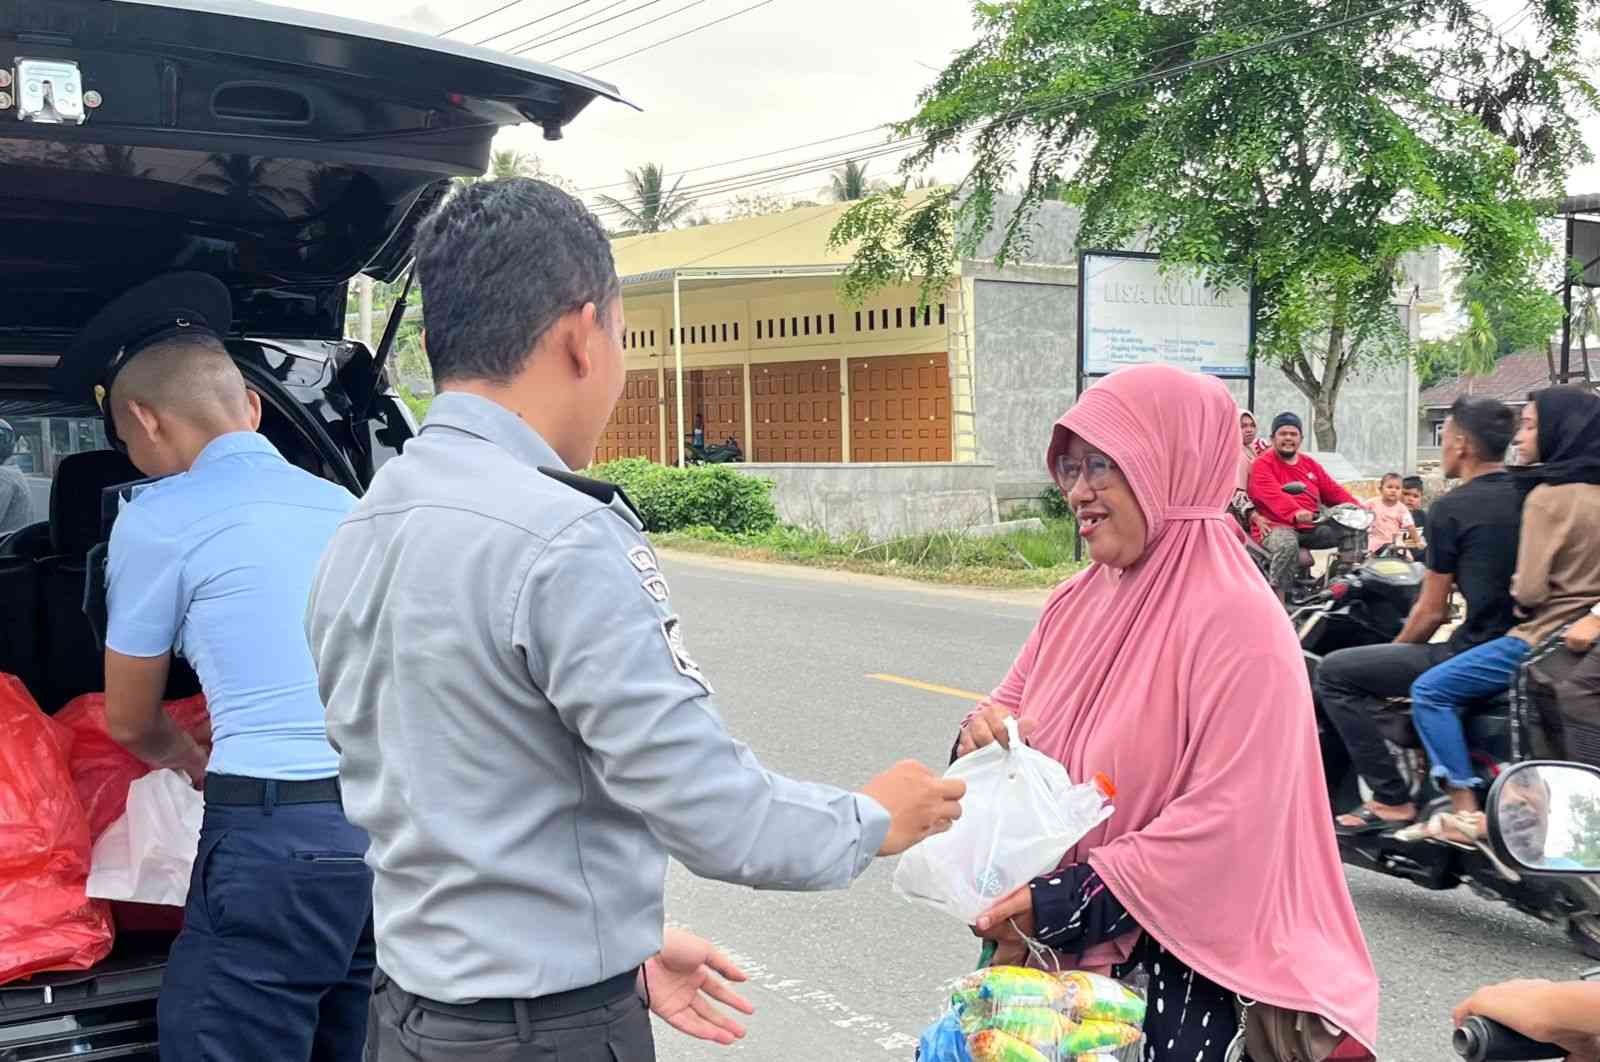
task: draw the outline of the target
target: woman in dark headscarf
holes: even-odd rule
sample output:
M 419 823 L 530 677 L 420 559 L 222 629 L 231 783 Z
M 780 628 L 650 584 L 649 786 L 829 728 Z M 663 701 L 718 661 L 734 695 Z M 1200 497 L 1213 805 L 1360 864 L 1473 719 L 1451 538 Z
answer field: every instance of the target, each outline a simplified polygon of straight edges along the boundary
M 1426 672 L 1412 687 L 1413 721 L 1431 760 L 1433 773 L 1449 793 L 1454 810 L 1399 833 L 1402 839 L 1426 838 L 1456 845 L 1480 844 L 1487 834 L 1477 792 L 1484 786 L 1471 761 L 1460 717 L 1469 704 L 1507 690 L 1530 651 L 1586 616 L 1600 597 L 1600 448 L 1600 395 L 1579 387 L 1555 387 L 1533 393 L 1522 412 L 1522 426 L 1516 438 L 1521 464 L 1511 470 L 1524 499 L 1516 570 L 1511 589 L 1524 621 L 1503 637 L 1479 645 Z

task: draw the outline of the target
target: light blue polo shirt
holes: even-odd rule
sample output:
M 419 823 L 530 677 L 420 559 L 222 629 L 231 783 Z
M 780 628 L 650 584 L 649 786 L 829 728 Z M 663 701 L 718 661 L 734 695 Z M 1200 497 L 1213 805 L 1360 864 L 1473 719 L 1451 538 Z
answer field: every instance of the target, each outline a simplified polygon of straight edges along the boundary
M 218 437 L 203 450 L 190 470 L 155 483 L 126 505 L 114 523 L 108 550 L 108 648 L 129 657 L 155 657 L 175 649 L 194 666 L 208 700 L 214 739 L 209 772 L 281 780 L 305 780 L 335 776 L 339 759 L 326 738 L 325 713 L 304 628 L 307 601 L 322 553 L 356 500 L 348 491 L 289 464 L 263 435 L 238 431 Z

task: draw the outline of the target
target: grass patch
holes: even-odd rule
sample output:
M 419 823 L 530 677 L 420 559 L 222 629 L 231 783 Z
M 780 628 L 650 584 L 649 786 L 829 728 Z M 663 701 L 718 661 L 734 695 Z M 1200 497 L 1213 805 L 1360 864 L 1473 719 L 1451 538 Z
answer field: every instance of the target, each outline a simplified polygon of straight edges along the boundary
M 651 536 L 658 545 L 703 554 L 896 576 L 934 583 L 1006 588 L 1053 588 L 1084 565 L 1073 560 L 1075 529 L 1070 520 L 1046 520 L 1042 529 L 1016 531 L 992 537 L 978 537 L 949 532 L 926 534 L 875 543 L 860 535 L 833 539 L 822 532 L 784 526 L 760 533 L 730 534 L 707 527 L 690 527 L 677 532 Z

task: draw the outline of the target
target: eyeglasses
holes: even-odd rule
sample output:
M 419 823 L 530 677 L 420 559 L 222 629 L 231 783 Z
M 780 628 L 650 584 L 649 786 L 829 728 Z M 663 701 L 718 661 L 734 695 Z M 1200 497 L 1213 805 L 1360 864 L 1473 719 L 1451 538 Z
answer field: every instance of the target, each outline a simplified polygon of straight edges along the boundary
M 1102 454 L 1089 454 L 1082 461 L 1063 455 L 1057 458 L 1054 471 L 1055 482 L 1064 495 L 1073 491 L 1081 475 L 1091 489 L 1097 491 L 1105 490 L 1112 484 L 1113 474 L 1120 470 L 1114 461 Z

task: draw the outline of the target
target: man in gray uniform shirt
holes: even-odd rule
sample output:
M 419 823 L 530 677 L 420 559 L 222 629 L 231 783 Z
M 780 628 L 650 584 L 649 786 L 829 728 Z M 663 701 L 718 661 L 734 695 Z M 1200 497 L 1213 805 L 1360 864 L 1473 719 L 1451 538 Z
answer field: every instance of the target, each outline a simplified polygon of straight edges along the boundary
M 655 1057 L 646 1005 L 684 1033 L 728 1044 L 743 1031 L 711 1001 L 749 1009 L 715 974 L 742 975 L 697 936 L 663 929 L 663 880 L 669 854 L 701 877 L 789 891 L 844 888 L 879 855 L 895 854 L 952 823 L 965 789 L 905 760 L 854 793 L 774 775 L 728 733 L 711 705 L 712 687 L 689 653 L 668 589 L 633 509 L 619 489 L 571 473 L 588 463 L 625 383 L 622 299 L 609 245 L 600 224 L 573 198 L 543 182 L 514 178 L 460 188 L 422 226 L 415 241 L 430 363 L 439 392 L 419 436 L 381 470 L 324 555 L 306 618 L 350 820 L 369 832 L 378 959 L 367 1057 L 382 1062 L 454 1059 L 648 1062 Z

